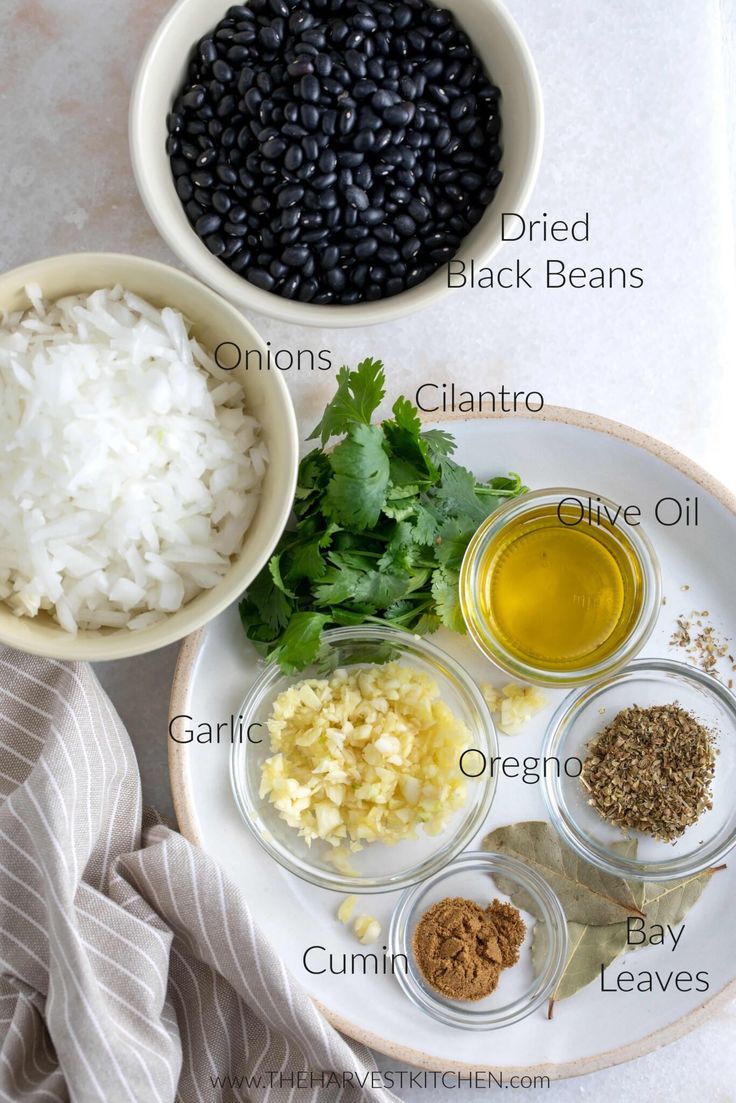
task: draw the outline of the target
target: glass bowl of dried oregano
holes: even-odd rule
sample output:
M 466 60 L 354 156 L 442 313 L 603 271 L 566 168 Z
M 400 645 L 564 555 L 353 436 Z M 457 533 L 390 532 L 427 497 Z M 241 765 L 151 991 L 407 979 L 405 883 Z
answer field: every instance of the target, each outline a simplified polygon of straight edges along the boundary
M 736 843 L 736 696 L 712 675 L 669 659 L 640 659 L 601 683 L 569 695 L 551 719 L 544 746 L 544 758 L 556 767 L 545 772 L 545 795 L 551 820 L 566 843 L 580 855 L 608 873 L 645 882 L 687 878 L 717 865 Z

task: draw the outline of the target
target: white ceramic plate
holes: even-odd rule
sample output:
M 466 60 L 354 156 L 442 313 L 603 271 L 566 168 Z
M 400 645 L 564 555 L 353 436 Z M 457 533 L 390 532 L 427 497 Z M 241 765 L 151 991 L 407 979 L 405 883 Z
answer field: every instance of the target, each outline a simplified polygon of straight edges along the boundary
M 338 1028 L 385 1053 L 414 1064 L 437 1069 L 478 1068 L 571 1076 L 636 1057 L 691 1030 L 715 1007 L 736 993 L 736 925 L 731 921 L 736 865 L 716 875 L 689 916 L 677 950 L 654 946 L 613 964 L 608 977 L 621 969 L 708 972 L 709 990 L 705 993 L 640 993 L 602 992 L 596 983 L 559 1005 L 551 1023 L 542 1010 L 510 1028 L 486 1034 L 448 1028 L 433 1021 L 409 1003 L 392 976 L 309 976 L 301 960 L 310 945 L 322 945 L 338 955 L 361 949 L 334 916 L 341 897 L 313 887 L 282 871 L 261 851 L 240 820 L 228 783 L 229 746 L 170 744 L 171 780 L 180 827 L 187 836 L 210 852 L 245 893 L 256 918 L 292 972 Z M 514 417 L 455 421 L 449 426 L 458 441 L 458 458 L 482 477 L 518 470 L 530 486 L 565 485 L 589 488 L 622 504 L 637 503 L 648 520 L 655 502 L 664 497 L 699 499 L 699 527 L 646 525 L 661 560 L 666 605 L 644 655 L 675 655 L 668 646 L 676 615 L 704 609 L 727 636 L 736 625 L 736 594 L 730 550 L 736 542 L 736 500 L 701 470 L 673 450 L 620 425 L 573 411 L 551 410 L 545 420 Z M 210 724 L 236 713 L 259 665 L 233 608 L 183 644 L 172 697 L 172 715 L 187 713 Z M 511 822 L 545 817 L 541 787 L 502 777 L 485 830 Z M 479 679 L 505 683 L 468 641 L 444 632 L 434 637 Z M 502 737 L 501 753 L 518 756 L 538 754 L 546 721 L 562 692 L 548 691 L 550 706 L 520 737 Z M 360 897 L 359 909 L 379 917 L 386 933 L 397 894 Z

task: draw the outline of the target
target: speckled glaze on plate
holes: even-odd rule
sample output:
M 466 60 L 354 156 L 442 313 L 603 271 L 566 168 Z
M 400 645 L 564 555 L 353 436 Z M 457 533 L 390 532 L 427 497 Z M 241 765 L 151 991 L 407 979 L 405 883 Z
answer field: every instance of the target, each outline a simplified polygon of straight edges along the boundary
M 430 1069 L 540 1075 L 561 1078 L 583 1074 L 639 1057 L 686 1034 L 736 995 L 736 928 L 724 919 L 730 914 L 736 878 L 731 868 L 717 874 L 690 915 L 677 955 L 664 946 L 625 956 L 607 972 L 612 977 L 618 969 L 709 971 L 710 989 L 706 994 L 650 994 L 602 993 L 595 984 L 558 1005 L 552 1023 L 541 1010 L 516 1025 L 490 1035 L 444 1028 L 410 1005 L 392 977 L 308 976 L 301 965 L 304 948 L 319 942 L 338 953 L 354 953 L 358 945 L 333 917 L 341 897 L 303 884 L 266 859 L 241 825 L 228 785 L 229 746 L 187 746 L 169 741 L 170 778 L 180 827 L 187 837 L 213 854 L 244 891 L 255 916 L 291 970 L 332 1023 L 343 1032 L 396 1059 Z M 662 496 L 699 496 L 701 522 L 697 530 L 647 526 L 661 559 L 666 604 L 644 655 L 673 654 L 667 646 L 676 615 L 704 608 L 727 635 L 736 627 L 736 598 L 728 558 L 720 553 L 736 539 L 736 498 L 707 473 L 673 449 L 623 425 L 578 411 L 547 408 L 543 416 L 452 419 L 451 429 L 458 443 L 458 458 L 483 477 L 518 469 L 530 486 L 584 482 L 620 503 L 638 502 L 647 508 Z M 259 663 L 241 630 L 234 607 L 182 645 L 171 700 L 171 716 L 184 713 L 212 721 L 238 708 L 248 681 L 255 677 Z M 503 778 L 490 817 L 472 845 L 477 847 L 486 831 L 505 823 L 546 817 L 541 787 Z M 539 754 L 544 728 L 562 691 L 548 691 L 549 706 L 519 737 L 502 737 L 502 753 L 519 757 Z M 443 632 L 436 639 L 480 679 L 505 683 L 468 641 Z M 392 894 L 360 901 L 381 920 L 386 935 L 394 898 Z

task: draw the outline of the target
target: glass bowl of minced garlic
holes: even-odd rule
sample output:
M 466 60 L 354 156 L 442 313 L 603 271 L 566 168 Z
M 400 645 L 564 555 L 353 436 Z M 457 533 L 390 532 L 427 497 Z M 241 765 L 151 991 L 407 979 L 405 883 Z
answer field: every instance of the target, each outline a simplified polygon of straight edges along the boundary
M 566 770 L 549 772 L 545 777 L 545 796 L 552 823 L 574 851 L 609 873 L 640 881 L 663 881 L 687 878 L 719 864 L 736 842 L 736 805 L 732 799 L 736 778 L 736 696 L 712 675 L 667 658 L 637 659 L 624 670 L 594 686 L 568 695 L 550 721 L 542 754 L 566 763 Z
M 432 642 L 399 630 L 377 626 L 328 630 L 316 661 L 300 673 L 287 674 L 275 663 L 269 664 L 251 689 L 240 711 L 240 729 L 248 734 L 232 745 L 231 786 L 244 823 L 263 848 L 286 869 L 317 886 L 351 893 L 401 889 L 431 875 L 462 851 L 487 817 L 495 792 L 495 775 L 488 765 L 498 753 L 495 726 L 483 695 L 461 666 Z

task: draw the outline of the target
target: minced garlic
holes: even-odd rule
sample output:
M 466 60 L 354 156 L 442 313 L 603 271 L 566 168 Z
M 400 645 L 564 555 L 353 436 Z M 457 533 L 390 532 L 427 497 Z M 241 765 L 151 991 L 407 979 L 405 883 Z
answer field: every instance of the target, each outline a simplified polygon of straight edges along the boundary
M 481 691 L 491 711 L 498 718 L 498 725 L 505 734 L 518 734 L 534 715 L 543 709 L 548 702 L 539 687 L 510 683 L 500 691 L 490 684 L 481 685 Z
M 337 917 L 340 922 L 346 925 L 349 923 L 357 903 L 357 898 L 354 894 L 344 899 L 338 908 L 337 913 Z
M 350 670 L 338 669 L 327 679 L 308 679 L 292 685 L 277 697 L 267 724 L 273 754 L 263 764 L 259 796 L 269 799 L 281 817 L 309 843 L 319 838 L 336 848 L 345 845 L 355 852 L 374 840 L 391 844 L 414 836 L 420 824 L 427 835 L 439 834 L 453 813 L 463 805 L 468 790 L 459 766 L 460 755 L 471 743 L 469 731 L 441 699 L 438 684 L 427 674 L 397 662 L 381 665 Z
M 382 929 L 378 920 L 370 916 L 361 915 L 356 918 L 353 927 L 355 933 L 361 943 L 367 945 L 376 942 L 380 936 Z

